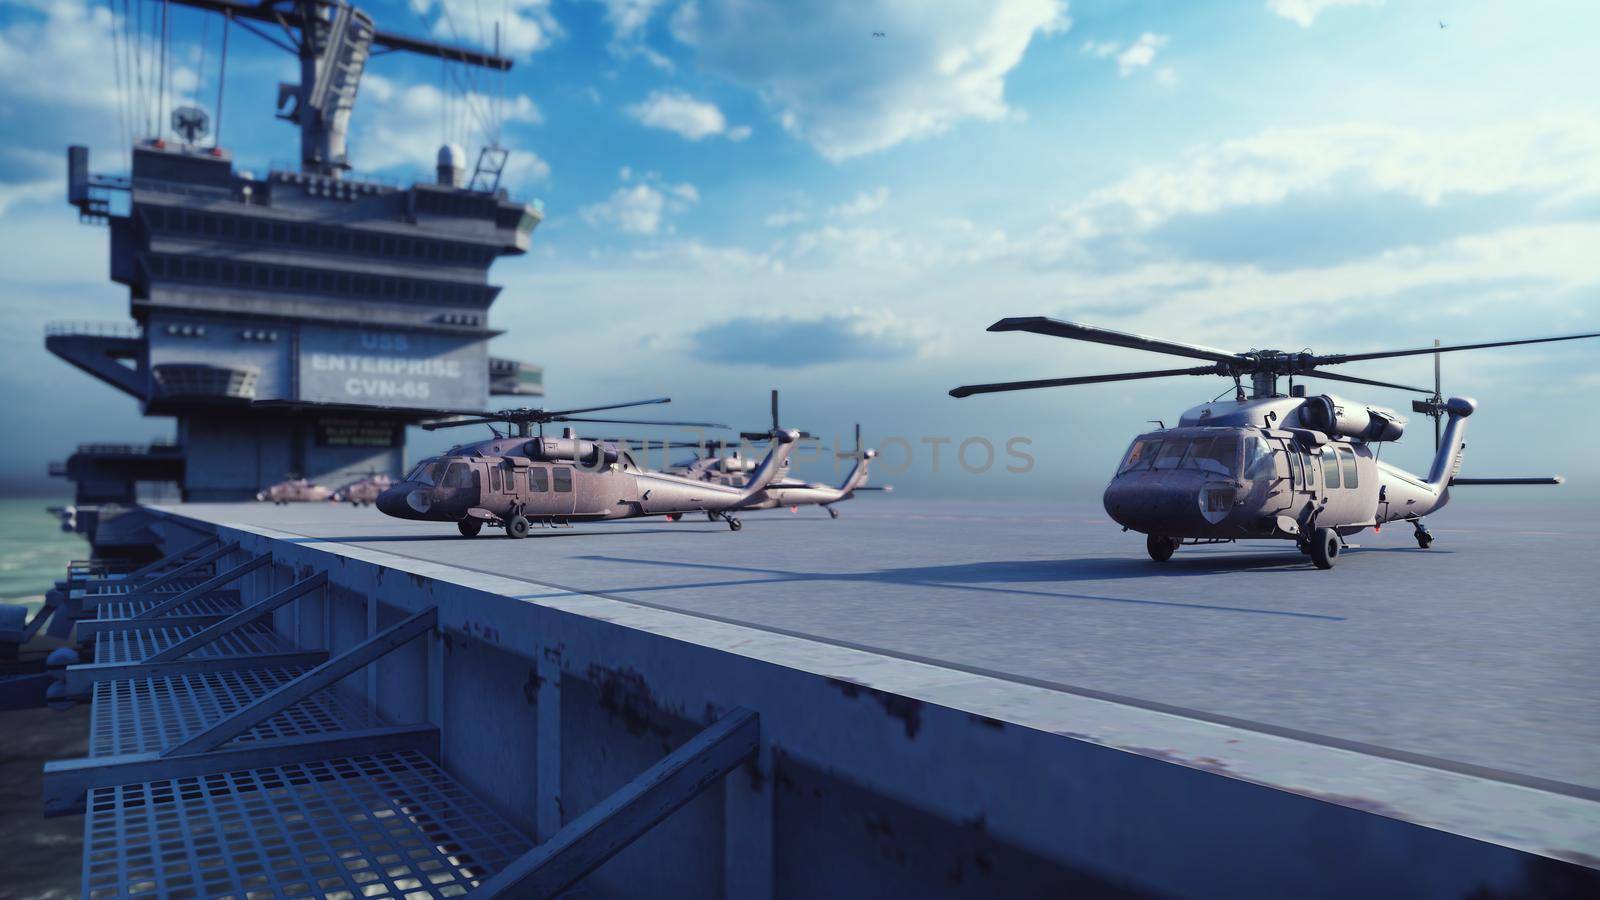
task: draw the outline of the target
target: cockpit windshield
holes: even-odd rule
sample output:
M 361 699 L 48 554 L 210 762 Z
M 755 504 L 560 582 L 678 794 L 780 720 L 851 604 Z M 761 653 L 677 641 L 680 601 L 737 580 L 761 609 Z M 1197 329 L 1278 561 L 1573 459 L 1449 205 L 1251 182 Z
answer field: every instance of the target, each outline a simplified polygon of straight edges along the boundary
M 418 482 L 429 485 L 437 485 L 439 476 L 443 473 L 444 463 L 440 458 L 430 458 L 422 461 L 407 475 L 405 480 L 409 482 Z
M 1140 470 L 1184 469 L 1197 470 L 1205 473 L 1231 477 L 1236 476 L 1239 470 L 1239 440 L 1236 434 L 1195 436 L 1142 436 L 1134 441 L 1118 471 L 1118 475 Z

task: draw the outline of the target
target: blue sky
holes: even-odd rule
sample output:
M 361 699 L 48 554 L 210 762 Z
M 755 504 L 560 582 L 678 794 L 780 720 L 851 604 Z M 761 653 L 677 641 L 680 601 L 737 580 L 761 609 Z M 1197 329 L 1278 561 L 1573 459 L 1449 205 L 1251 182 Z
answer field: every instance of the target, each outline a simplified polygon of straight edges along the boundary
M 546 365 L 551 406 L 671 393 L 677 415 L 760 425 L 769 386 L 783 389 L 786 420 L 830 436 L 861 420 L 868 436 L 939 437 L 1032 438 L 1039 465 L 1027 477 L 931 470 L 926 451 L 896 481 L 912 491 L 1092 501 L 1132 433 L 1226 389 L 1220 380 L 1185 379 L 950 400 L 944 391 L 959 383 L 1170 367 L 1170 358 L 982 329 L 999 316 L 1044 314 L 1241 350 L 1262 347 L 1339 352 L 1600 328 L 1600 114 L 1594 105 L 1596 5 L 1330 0 L 1164 3 L 1033 0 L 825 4 L 766 0 L 512 0 L 505 35 L 518 66 L 504 79 L 447 72 L 449 81 L 496 97 L 514 192 L 546 206 L 533 253 L 496 263 L 495 352 Z M 43 353 L 45 321 L 123 318 L 126 295 L 105 279 L 105 230 L 79 225 L 62 199 L 63 145 L 90 143 L 97 171 L 118 168 L 119 130 L 104 4 L 38 0 L 0 5 L 0 241 L 9 278 L 0 385 L 19 435 L 0 451 L 0 482 L 15 484 L 80 441 L 169 434 L 167 421 L 140 421 L 129 401 Z M 1600 427 L 1570 413 L 1600 386 L 1600 345 L 1589 343 L 1446 356 L 1446 389 L 1479 398 L 1466 466 L 1482 474 L 1564 471 L 1568 498 L 1600 496 L 1600 468 L 1589 453 Z M 356 168 L 404 177 L 427 174 L 441 139 L 459 140 L 473 157 L 485 133 L 436 63 L 395 54 L 373 59 L 356 106 L 350 152 Z M 221 140 L 247 169 L 295 155 L 294 131 L 270 116 L 277 83 L 298 78 L 291 58 L 238 29 L 232 34 Z M 480 40 L 503 4 L 456 1 L 447 20 L 437 3 L 366 3 L 382 28 Z M 216 104 L 216 22 L 177 11 L 177 85 L 208 109 Z M 1426 383 L 1431 366 L 1425 358 L 1350 365 L 1351 374 Z M 1431 440 L 1397 446 L 1384 457 L 1425 469 Z M 1404 394 L 1343 392 L 1404 408 Z

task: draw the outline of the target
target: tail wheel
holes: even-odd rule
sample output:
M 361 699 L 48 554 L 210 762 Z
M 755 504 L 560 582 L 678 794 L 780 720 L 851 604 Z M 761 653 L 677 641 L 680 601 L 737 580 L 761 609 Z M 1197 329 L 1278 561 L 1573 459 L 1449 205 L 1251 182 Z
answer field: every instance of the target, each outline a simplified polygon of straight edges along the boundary
M 474 519 L 465 519 L 458 522 L 458 530 L 463 537 L 475 537 L 481 532 L 483 524 L 481 521 Z
M 1147 536 L 1147 552 L 1154 561 L 1165 562 L 1171 558 L 1180 543 L 1178 539 L 1165 536 L 1152 534 Z
M 831 507 L 827 509 L 827 511 L 831 519 L 837 519 L 839 514 L 837 510 L 833 509 Z
M 1338 534 L 1334 529 L 1326 527 L 1318 528 L 1313 532 L 1310 544 L 1310 554 L 1316 567 L 1320 569 L 1332 569 L 1340 553 L 1342 545 Z
M 728 525 L 731 530 L 736 532 L 742 530 L 742 522 L 737 518 L 730 517 L 728 520 Z
M 520 539 L 524 538 L 528 535 L 530 526 L 529 521 L 524 517 L 520 515 L 513 515 L 506 523 L 506 531 L 507 537 L 514 539 Z

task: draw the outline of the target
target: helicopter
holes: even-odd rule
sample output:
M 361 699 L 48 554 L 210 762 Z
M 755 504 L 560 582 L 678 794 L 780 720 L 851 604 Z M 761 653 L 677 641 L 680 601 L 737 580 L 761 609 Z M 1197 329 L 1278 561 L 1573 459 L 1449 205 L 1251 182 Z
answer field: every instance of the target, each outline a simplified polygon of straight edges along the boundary
M 269 486 L 255 494 L 258 502 L 271 502 L 275 505 L 286 505 L 292 502 L 318 502 L 330 500 L 335 492 L 328 487 L 314 483 L 304 477 L 291 477 Z
M 862 450 L 860 427 L 858 422 L 855 427 L 855 450 L 850 452 L 838 451 L 835 456 L 840 459 L 856 459 L 856 463 L 838 487 L 787 477 L 786 471 L 772 484 L 740 508 L 752 510 L 788 507 L 796 511 L 799 506 L 816 505 L 826 510 L 831 518 L 838 519 L 838 511 L 831 505 L 852 498 L 857 490 L 892 490 L 892 487 L 869 487 L 865 485 L 870 460 L 876 457 L 877 450 Z M 742 454 L 744 444 L 735 445 L 735 452 L 724 457 L 720 451 L 730 445 L 717 439 L 700 443 L 667 443 L 667 447 L 698 446 L 702 451 L 702 456 L 680 464 L 674 469 L 686 477 L 733 486 L 743 485 L 748 474 L 756 468 L 756 461 Z M 761 442 L 780 429 L 778 390 L 771 390 L 772 428 L 766 432 L 740 432 L 741 442 Z M 813 438 L 810 433 L 802 431 L 798 433 L 802 440 Z
M 651 421 L 576 416 L 583 413 L 670 402 L 670 397 L 646 400 L 569 410 L 509 409 L 496 412 L 449 412 L 470 417 L 422 425 L 427 430 L 503 422 L 515 428 L 516 434 L 496 434 L 491 439 L 455 447 L 443 455 L 424 459 L 401 481 L 377 497 L 379 511 L 398 518 L 455 522 L 462 536 L 476 537 L 485 525 L 504 528 L 508 538 L 526 538 L 533 523 L 555 526 L 590 521 L 702 512 L 725 521 L 733 532 L 743 527 L 735 512 L 772 482 L 785 465 L 799 434 L 791 430 L 771 434 L 772 447 L 743 487 L 721 486 L 639 467 L 628 450 L 613 443 L 580 438 L 568 427 L 558 439 L 543 436 L 543 425 L 553 422 L 597 422 L 715 428 L 728 427 L 714 423 Z
M 330 499 L 336 502 L 347 502 L 354 506 L 371 505 L 382 492 L 393 486 L 394 479 L 387 474 L 371 471 L 365 476 L 345 484 L 333 492 Z
M 1332 569 L 1349 536 L 1393 521 L 1411 522 L 1419 549 L 1428 549 L 1434 540 L 1421 519 L 1447 505 L 1452 484 L 1560 484 L 1560 476 L 1459 479 L 1466 422 L 1479 406 L 1469 397 L 1442 398 L 1437 385 L 1427 401 L 1415 401 L 1412 409 L 1444 422 L 1429 473 L 1419 476 L 1377 459 L 1382 443 L 1400 440 L 1407 420 L 1389 409 L 1325 394 L 1310 396 L 1295 375 L 1428 394 L 1427 389 L 1325 371 L 1323 367 L 1368 360 L 1600 337 L 1600 332 L 1351 354 L 1319 354 L 1260 349 L 1237 353 L 1044 317 L 1001 318 L 986 330 L 993 332 L 1019 331 L 1204 360 L 1206 365 L 1184 368 L 959 386 L 948 393 L 957 396 L 1189 375 L 1220 375 L 1234 379 L 1234 399 L 1203 403 L 1184 412 L 1176 426 L 1142 434 L 1133 439 L 1102 498 L 1106 512 L 1125 529 L 1145 534 L 1147 553 L 1156 562 L 1165 562 L 1184 544 L 1223 543 L 1247 539 L 1291 540 L 1320 569 Z M 1291 380 L 1288 397 L 1276 390 L 1279 377 Z M 1242 381 L 1250 377 L 1250 397 L 1246 397 Z

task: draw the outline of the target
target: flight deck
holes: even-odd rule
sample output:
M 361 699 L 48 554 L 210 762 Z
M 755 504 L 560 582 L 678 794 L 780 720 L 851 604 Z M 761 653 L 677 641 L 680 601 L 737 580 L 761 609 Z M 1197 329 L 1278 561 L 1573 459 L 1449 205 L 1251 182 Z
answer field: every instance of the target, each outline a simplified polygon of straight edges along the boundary
M 146 528 L 170 556 L 169 573 L 129 602 L 114 580 L 72 590 L 97 648 L 93 663 L 66 668 L 65 689 L 95 704 L 90 756 L 46 766 L 46 810 L 87 813 L 86 887 L 117 897 L 159 878 L 200 879 L 217 891 L 316 883 L 403 893 L 426 881 L 432 896 L 554 894 L 575 885 L 595 896 L 624 896 L 647 882 L 659 896 L 1020 895 L 1072 887 L 1089 896 L 1419 896 L 1591 894 L 1600 884 L 1600 673 L 1591 647 L 1600 619 L 1584 581 L 1588 513 L 1576 504 L 1533 512 L 1472 497 L 1459 501 L 1422 551 L 1408 527 L 1361 535 L 1334 571 L 1318 570 L 1289 543 L 1187 545 L 1161 564 L 1094 508 L 874 497 L 842 507 L 836 521 L 814 508 L 749 514 L 738 534 L 721 521 L 640 519 L 463 538 L 447 523 L 407 522 L 346 504 L 179 504 L 145 507 Z M 138 843 L 149 797 L 174 798 L 168 816 L 209 847 L 205 860 Z M 321 862 L 355 820 L 371 823 L 341 870 Z M 265 881 L 251 872 L 263 853 L 282 871 Z M 384 868 L 397 850 L 414 862 Z
M 522 601 L 573 591 L 1064 692 L 1100 698 L 1530 784 L 1547 783 L 1600 801 L 1600 659 L 1593 651 L 1600 618 L 1585 557 L 1591 513 L 1457 503 L 1434 529 L 1439 542 L 1419 551 L 1408 527 L 1358 535 L 1338 571 L 1318 572 L 1287 541 L 1187 546 L 1165 565 L 1146 558 L 1141 535 L 1123 533 L 1097 509 L 873 498 L 843 507 L 838 521 L 814 509 L 749 514 L 741 534 L 702 519 L 629 521 L 539 530 L 517 543 L 492 530 L 464 539 L 447 524 L 395 521 L 370 509 L 328 504 L 179 505 L 168 509 L 206 521 L 250 523 L 307 541 L 346 545 L 523 582 Z

